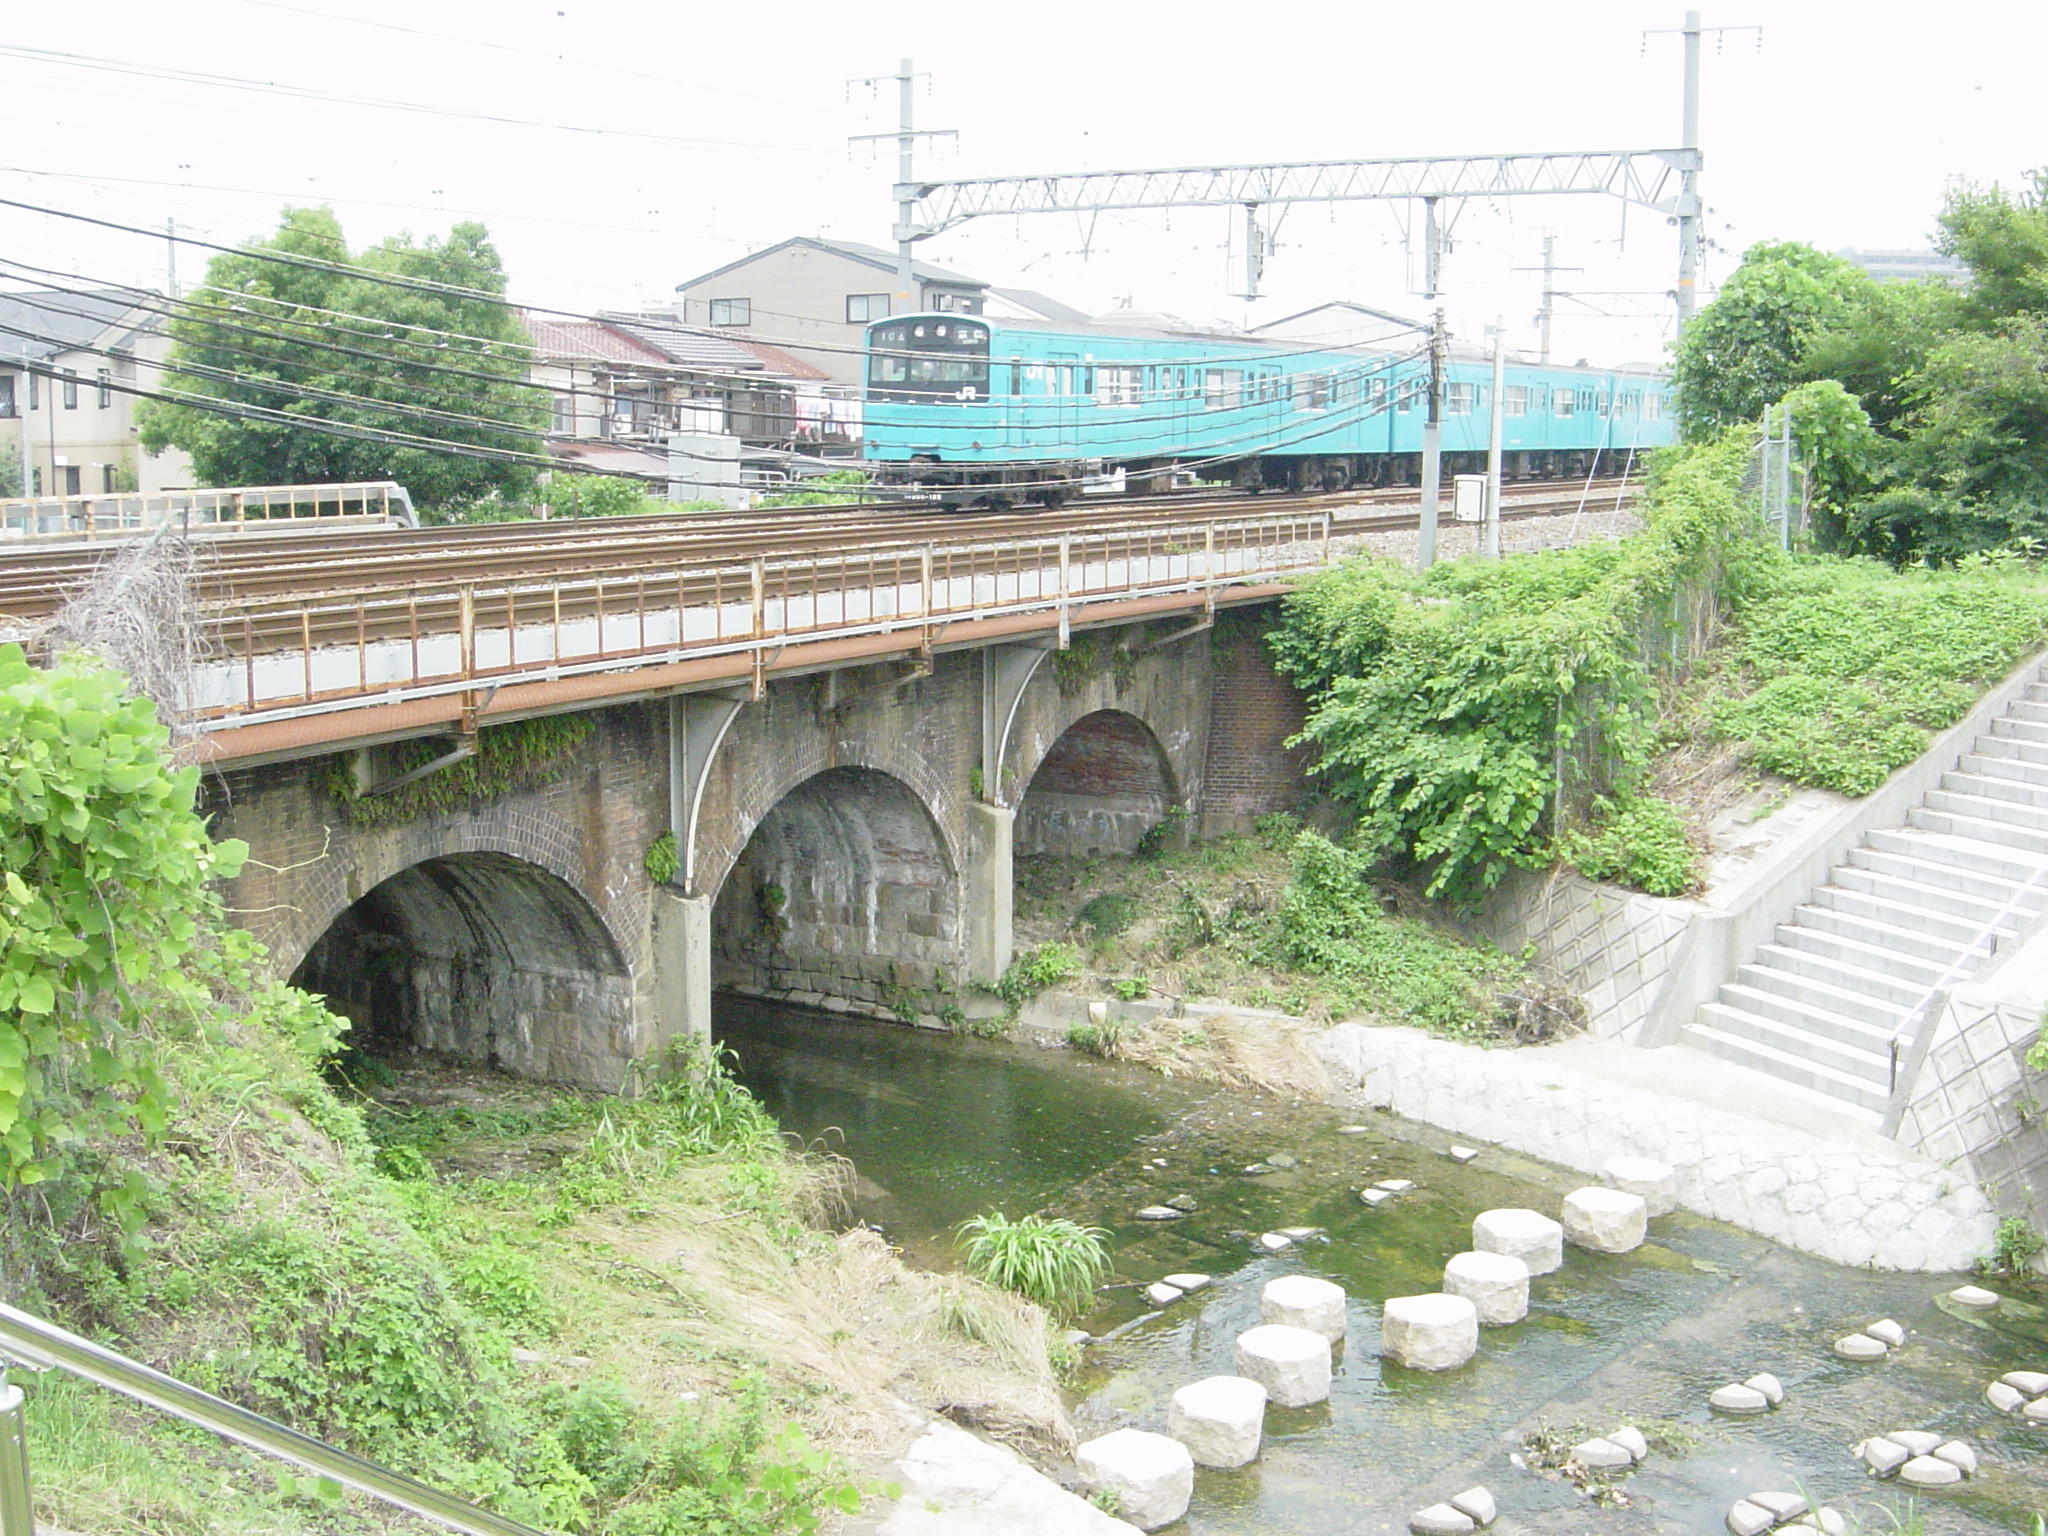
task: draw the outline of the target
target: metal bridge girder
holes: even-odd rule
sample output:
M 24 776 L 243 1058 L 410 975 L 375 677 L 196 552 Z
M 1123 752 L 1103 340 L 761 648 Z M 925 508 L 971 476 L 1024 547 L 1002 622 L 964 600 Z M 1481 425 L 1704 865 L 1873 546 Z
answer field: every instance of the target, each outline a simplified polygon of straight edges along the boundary
M 1351 200 L 1457 199 L 1568 193 L 1602 193 L 1666 212 L 1681 212 L 1673 185 L 1685 172 L 1699 169 L 1697 149 L 1670 149 L 1511 153 L 1153 169 L 902 183 L 895 190 L 899 203 L 913 207 L 920 220 L 897 232 L 900 238 L 925 239 L 966 220 L 989 215 Z

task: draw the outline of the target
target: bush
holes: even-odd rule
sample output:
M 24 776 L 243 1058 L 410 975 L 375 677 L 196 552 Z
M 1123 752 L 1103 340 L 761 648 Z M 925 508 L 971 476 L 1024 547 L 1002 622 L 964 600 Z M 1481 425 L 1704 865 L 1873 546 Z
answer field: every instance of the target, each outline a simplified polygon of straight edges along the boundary
M 1015 958 L 992 990 L 1013 1012 L 1038 994 L 1079 974 L 1082 958 L 1077 947 L 1068 943 L 1053 941 L 1038 946 Z
M 1655 796 L 1596 801 L 1591 827 L 1570 831 L 1562 841 L 1560 855 L 1589 879 L 1624 884 L 1657 896 L 1674 897 L 1688 893 L 1699 885 L 1699 852 L 1692 840 L 1683 809 Z
M 1063 1219 L 1030 1215 L 1013 1222 L 998 1212 L 974 1217 L 959 1228 L 965 1240 L 968 1269 L 984 1281 L 1019 1294 L 1053 1311 L 1080 1311 L 1110 1267 L 1104 1232 Z

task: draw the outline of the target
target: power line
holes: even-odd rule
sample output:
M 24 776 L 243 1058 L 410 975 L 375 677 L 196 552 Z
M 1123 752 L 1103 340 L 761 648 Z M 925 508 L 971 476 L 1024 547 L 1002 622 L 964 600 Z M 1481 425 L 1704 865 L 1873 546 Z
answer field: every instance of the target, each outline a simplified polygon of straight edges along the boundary
M 118 73 L 185 84 L 241 90 L 305 100 L 603 137 L 626 137 L 711 149 L 758 149 L 813 154 L 825 151 L 802 146 L 689 137 L 643 131 L 541 121 L 381 98 L 351 97 L 307 87 L 270 82 L 12 44 L 0 44 L 0 54 L 90 71 Z

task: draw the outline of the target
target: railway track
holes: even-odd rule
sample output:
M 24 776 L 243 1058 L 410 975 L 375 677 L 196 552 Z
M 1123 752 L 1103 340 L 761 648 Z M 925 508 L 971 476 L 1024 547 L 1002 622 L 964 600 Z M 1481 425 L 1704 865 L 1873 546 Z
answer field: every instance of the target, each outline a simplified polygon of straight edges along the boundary
M 574 586 L 643 582 L 658 573 L 680 580 L 689 567 L 712 568 L 754 561 L 856 557 L 929 544 L 957 549 L 1126 533 L 1133 540 L 1152 538 L 1163 528 L 1328 514 L 1337 537 L 1401 530 L 1419 522 L 1412 488 L 1311 494 L 1135 497 L 1038 513 L 962 513 L 890 504 L 852 504 L 722 516 L 672 515 L 584 522 L 480 524 L 378 532 L 243 534 L 200 543 L 200 603 L 215 612 L 290 599 L 320 607 L 320 600 L 464 585 L 483 588 L 565 579 Z M 87 576 L 113 549 L 9 549 L 0 555 L 0 614 L 19 626 L 53 614 L 65 590 Z M 1585 508 L 1605 510 L 1629 493 L 1625 481 L 1524 482 L 1507 487 L 1502 519 L 1509 522 Z

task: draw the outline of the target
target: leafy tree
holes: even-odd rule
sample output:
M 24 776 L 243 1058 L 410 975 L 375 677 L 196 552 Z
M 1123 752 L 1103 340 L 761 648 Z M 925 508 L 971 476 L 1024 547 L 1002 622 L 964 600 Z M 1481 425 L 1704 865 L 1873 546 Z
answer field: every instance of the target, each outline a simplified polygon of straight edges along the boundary
M 1914 378 L 1931 352 L 1962 325 L 1965 297 L 1946 282 L 1928 281 L 1863 284 L 1840 322 L 1809 335 L 1796 373 L 1805 381 L 1835 380 L 1859 401 L 1873 427 L 1889 436 L 1903 435 L 1915 395 Z
M 19 446 L 11 441 L 0 441 L 0 496 L 24 496 L 28 494 L 24 464 Z
M 2048 313 L 2048 167 L 2029 172 L 2026 187 L 2014 196 L 1995 184 L 1989 187 L 1968 186 L 1951 192 L 1938 219 L 1940 249 L 1965 261 L 1973 274 L 1965 302 L 1976 324 L 1987 327 L 2014 315 Z
M 1801 362 L 1815 336 L 1838 325 L 1864 300 L 1872 284 L 1861 271 L 1841 259 L 1796 242 L 1765 242 L 1752 247 L 1715 300 L 1695 317 L 1674 345 L 1673 376 L 1680 429 L 1687 441 L 1706 441 L 1733 422 L 1754 420 L 1792 386 L 1808 377 Z
M 1976 525 L 1957 554 L 1988 546 L 1975 540 L 1988 537 L 1993 545 L 2048 536 L 2048 314 L 2010 318 L 1992 333 L 1960 333 L 1938 346 L 1916 378 L 1918 398 L 1910 419 L 1911 433 L 1901 456 L 1910 479 L 1933 497 L 1967 510 Z
M 168 391 L 202 400 L 493 450 L 538 453 L 543 417 L 537 394 L 521 385 L 530 350 L 514 313 L 498 302 L 387 285 L 375 277 L 399 277 L 503 295 L 506 277 L 483 225 L 462 222 L 442 241 L 394 237 L 351 258 L 336 215 L 326 208 L 288 208 L 276 236 L 216 258 L 169 328 L 176 342 L 170 362 L 202 372 L 172 376 Z M 139 409 L 142 446 L 153 452 L 175 445 L 190 454 L 198 477 L 214 485 L 397 479 L 425 506 L 445 510 L 487 498 L 523 499 L 537 483 L 533 467 L 217 414 L 182 403 L 150 401 Z M 317 268 L 262 259 L 274 253 L 333 264 Z M 376 362 L 331 349 L 335 344 L 378 354 Z M 291 337 L 280 341 L 234 327 L 254 328 Z M 452 420 L 412 414 L 421 409 L 450 413 Z

